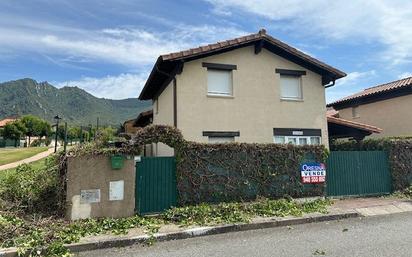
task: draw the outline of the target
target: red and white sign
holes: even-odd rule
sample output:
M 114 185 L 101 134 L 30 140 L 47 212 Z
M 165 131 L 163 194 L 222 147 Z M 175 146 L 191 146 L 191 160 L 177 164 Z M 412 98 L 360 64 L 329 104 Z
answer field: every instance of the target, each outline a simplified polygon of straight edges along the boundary
M 301 171 L 302 183 L 307 184 L 320 183 L 324 183 L 326 179 L 326 168 L 324 163 L 303 163 L 301 166 Z

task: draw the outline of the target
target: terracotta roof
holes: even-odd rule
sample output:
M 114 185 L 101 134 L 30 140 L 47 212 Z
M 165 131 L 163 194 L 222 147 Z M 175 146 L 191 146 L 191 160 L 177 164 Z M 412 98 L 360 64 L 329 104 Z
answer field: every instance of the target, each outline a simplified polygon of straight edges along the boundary
M 184 62 L 211 55 L 220 53 L 247 46 L 255 45 L 256 49 L 260 46 L 269 50 L 285 58 L 319 74 L 322 75 L 322 83 L 325 85 L 335 80 L 346 76 L 346 73 L 310 56 L 295 48 L 267 34 L 265 30 L 261 29 L 258 33 L 252 34 L 228 40 L 202 46 L 168 54 L 160 55 L 154 65 L 147 81 L 139 96 L 139 100 L 147 100 L 151 99 L 164 89 L 164 85 L 168 85 L 175 75 L 181 69 Z
M 373 126 L 358 122 L 351 121 L 333 116 L 329 115 L 327 115 L 327 122 L 346 126 L 350 127 L 367 131 L 373 133 L 381 133 L 383 130 L 377 127 Z
M 0 120 L 0 127 L 3 127 L 7 124 L 16 120 L 15 118 L 6 118 L 2 120 Z
M 226 48 L 230 48 L 242 45 L 259 40 L 265 40 L 281 48 L 286 51 L 298 56 L 307 61 L 317 65 L 341 77 L 347 76 L 345 73 L 323 62 L 314 58 L 283 42 L 267 34 L 265 29 L 261 29 L 258 33 L 248 35 L 236 38 L 202 46 L 199 47 L 172 53 L 161 55 L 162 60 L 178 60 L 214 52 L 219 51 Z
M 362 91 L 349 96 L 343 98 L 329 104 L 326 106 L 333 106 L 333 105 L 351 101 L 351 100 L 358 99 L 373 95 L 385 93 L 397 89 L 411 87 L 412 89 L 412 77 L 407 77 L 409 78 L 406 78 L 387 83 L 372 87 L 365 89 Z

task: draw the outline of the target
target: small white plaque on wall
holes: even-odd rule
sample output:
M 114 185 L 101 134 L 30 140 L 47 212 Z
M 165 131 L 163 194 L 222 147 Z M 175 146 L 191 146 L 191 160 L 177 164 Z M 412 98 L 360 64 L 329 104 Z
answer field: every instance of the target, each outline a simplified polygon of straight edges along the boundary
M 109 199 L 110 201 L 123 200 L 124 198 L 124 180 L 121 180 L 117 181 L 110 181 L 109 188 Z
M 81 204 L 96 203 L 100 202 L 100 189 L 90 189 L 86 190 L 81 190 L 80 195 L 80 202 Z

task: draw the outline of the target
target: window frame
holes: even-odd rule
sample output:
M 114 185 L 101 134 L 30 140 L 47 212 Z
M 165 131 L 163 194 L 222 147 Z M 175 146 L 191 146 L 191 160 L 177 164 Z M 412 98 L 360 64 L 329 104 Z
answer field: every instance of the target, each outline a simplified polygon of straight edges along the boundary
M 281 100 L 292 101 L 303 101 L 304 98 L 303 95 L 302 77 L 297 75 L 281 74 L 280 75 L 279 85 L 280 87 L 280 98 Z M 299 83 L 298 88 L 299 92 L 299 96 L 297 97 L 291 97 L 283 96 L 282 93 L 282 77 L 296 78 Z
M 233 70 L 237 70 L 237 65 L 230 64 L 210 63 L 206 62 L 202 62 L 202 67 L 206 67 L 207 68 L 207 72 L 212 71 L 218 71 L 227 72 L 229 73 L 230 81 L 230 92 L 228 93 L 213 92 L 209 91 L 209 73 L 207 73 L 207 81 L 206 85 L 207 89 L 207 96 L 216 97 L 220 97 L 233 98 L 234 94 L 233 72 Z
M 321 145 L 322 143 L 322 137 L 320 136 L 300 136 L 292 135 L 288 136 L 284 135 L 274 135 L 273 138 L 273 142 L 276 144 L 290 144 L 290 139 L 292 139 L 297 143 L 295 144 L 291 143 L 294 145 L 300 146 L 307 145 Z M 276 143 L 276 138 L 284 138 L 284 143 Z M 319 139 L 319 144 L 313 144 L 312 142 L 312 138 L 316 138 Z M 300 140 L 298 139 L 306 139 L 307 144 L 300 144 Z
M 230 143 L 235 142 L 235 136 L 208 136 L 208 143 L 219 144 Z M 223 140 L 222 142 L 216 141 L 211 141 L 211 139 L 231 139 L 229 140 Z
M 352 109 L 352 117 L 353 119 L 360 118 L 359 110 L 359 106 L 353 106 Z

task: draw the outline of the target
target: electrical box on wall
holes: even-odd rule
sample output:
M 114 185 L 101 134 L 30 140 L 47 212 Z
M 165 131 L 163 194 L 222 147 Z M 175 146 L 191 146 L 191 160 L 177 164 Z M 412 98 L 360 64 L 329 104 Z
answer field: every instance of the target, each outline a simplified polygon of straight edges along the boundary
M 112 156 L 111 157 L 111 165 L 112 169 L 117 170 L 122 169 L 124 165 L 124 157 L 121 155 L 114 155 Z

